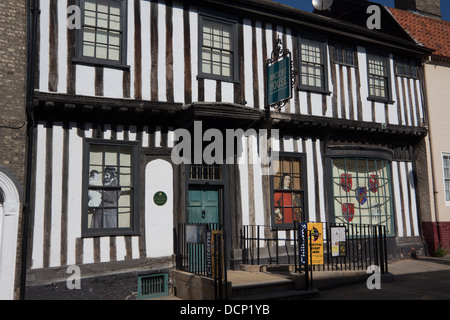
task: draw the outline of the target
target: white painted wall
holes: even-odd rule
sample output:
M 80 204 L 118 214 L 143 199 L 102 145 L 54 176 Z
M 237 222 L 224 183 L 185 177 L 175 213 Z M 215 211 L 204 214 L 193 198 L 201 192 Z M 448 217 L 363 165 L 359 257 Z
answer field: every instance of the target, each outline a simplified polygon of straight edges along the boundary
M 165 160 L 157 159 L 148 163 L 145 172 L 145 233 L 147 257 L 151 258 L 171 256 L 173 253 L 173 205 L 174 200 L 173 189 L 173 169 L 171 164 Z M 159 206 L 154 203 L 153 198 L 155 193 L 163 191 L 167 196 L 167 202 L 164 206 Z

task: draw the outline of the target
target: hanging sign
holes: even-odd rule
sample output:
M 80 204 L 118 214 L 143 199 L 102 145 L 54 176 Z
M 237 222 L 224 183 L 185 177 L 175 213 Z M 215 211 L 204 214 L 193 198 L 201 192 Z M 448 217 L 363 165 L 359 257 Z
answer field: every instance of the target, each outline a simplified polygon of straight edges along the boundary
M 294 70 L 290 51 L 284 47 L 280 38 L 278 38 L 275 43 L 271 57 L 267 62 L 266 66 L 267 72 L 267 86 L 268 98 L 267 102 L 269 106 L 274 108 L 278 111 L 280 111 L 287 101 L 292 98 L 292 91 L 295 81 L 295 72 Z
M 273 105 L 284 100 L 291 99 L 292 97 L 291 82 L 290 73 L 291 61 L 290 57 L 286 57 L 268 66 L 268 104 Z

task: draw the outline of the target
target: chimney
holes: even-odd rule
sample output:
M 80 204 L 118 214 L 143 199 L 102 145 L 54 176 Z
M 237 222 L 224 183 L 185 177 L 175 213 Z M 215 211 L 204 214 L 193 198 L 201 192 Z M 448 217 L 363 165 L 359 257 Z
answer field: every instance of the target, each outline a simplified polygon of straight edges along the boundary
M 441 16 L 440 0 L 395 0 L 395 7 L 398 9 L 415 11 L 421 14 L 441 19 L 442 15 Z

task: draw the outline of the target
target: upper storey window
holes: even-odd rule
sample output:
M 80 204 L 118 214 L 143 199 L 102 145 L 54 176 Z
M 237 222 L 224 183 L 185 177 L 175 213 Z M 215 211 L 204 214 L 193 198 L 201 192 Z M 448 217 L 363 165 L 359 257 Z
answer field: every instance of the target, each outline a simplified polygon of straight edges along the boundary
M 326 45 L 325 41 L 309 39 L 307 38 L 300 38 L 300 89 L 315 91 L 327 91 L 326 62 Z
M 334 47 L 334 52 L 333 59 L 335 63 L 351 66 L 356 66 L 355 50 L 353 46 L 349 45 L 345 45 L 337 44 Z
M 200 16 L 200 42 L 201 40 L 200 53 L 201 60 L 200 62 L 199 75 L 204 78 L 209 78 L 227 81 L 235 81 L 237 72 L 236 61 L 236 23 L 226 20 L 219 20 L 208 17 Z
M 396 65 L 395 71 L 397 76 L 407 77 L 414 78 L 418 78 L 419 76 L 419 69 L 418 65 L 414 59 L 405 58 L 401 57 L 397 57 L 395 65 Z
M 390 100 L 390 91 L 389 62 L 387 57 L 381 55 L 371 54 L 367 54 L 368 68 L 369 94 L 369 98 L 377 100 Z
M 126 0 L 81 0 L 81 8 L 83 13 L 82 24 L 82 28 L 78 35 L 78 58 L 83 61 L 104 64 L 112 64 L 121 65 L 125 63 L 125 38 Z

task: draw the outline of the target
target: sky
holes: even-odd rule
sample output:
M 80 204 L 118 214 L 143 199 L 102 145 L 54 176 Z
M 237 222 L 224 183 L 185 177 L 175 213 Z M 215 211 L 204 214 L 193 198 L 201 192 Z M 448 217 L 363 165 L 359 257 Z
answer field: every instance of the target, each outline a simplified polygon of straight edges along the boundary
M 308 12 L 312 12 L 313 8 L 312 4 L 312 0 L 273 0 L 275 1 L 289 6 L 303 10 Z M 443 19 L 443 20 L 450 21 L 450 1 L 448 0 L 441 0 L 441 8 Z M 390 7 L 395 7 L 394 2 L 394 0 L 370 0 L 373 2 Z

